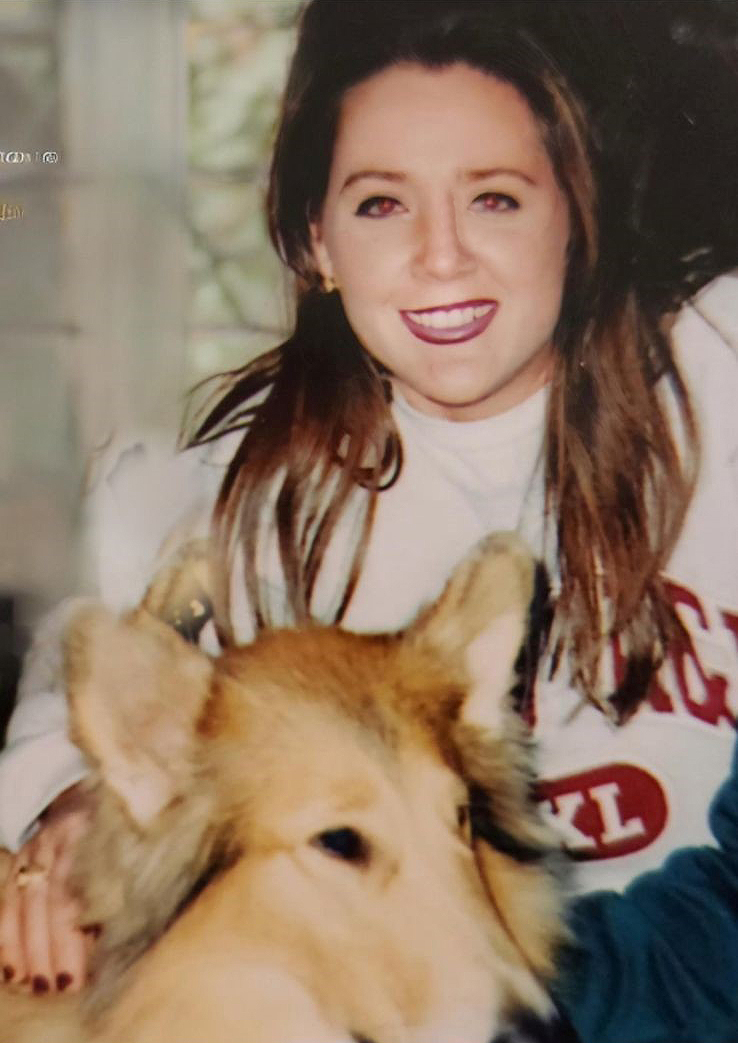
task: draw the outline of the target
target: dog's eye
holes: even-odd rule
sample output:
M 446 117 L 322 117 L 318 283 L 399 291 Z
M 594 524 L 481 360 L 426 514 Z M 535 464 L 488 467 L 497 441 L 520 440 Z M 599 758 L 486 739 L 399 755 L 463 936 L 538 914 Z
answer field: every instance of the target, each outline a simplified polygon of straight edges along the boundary
M 333 856 L 354 864 L 365 864 L 369 857 L 369 845 L 359 832 L 349 827 L 341 827 L 335 829 L 327 830 L 320 833 L 314 838 L 313 843 L 320 849 Z

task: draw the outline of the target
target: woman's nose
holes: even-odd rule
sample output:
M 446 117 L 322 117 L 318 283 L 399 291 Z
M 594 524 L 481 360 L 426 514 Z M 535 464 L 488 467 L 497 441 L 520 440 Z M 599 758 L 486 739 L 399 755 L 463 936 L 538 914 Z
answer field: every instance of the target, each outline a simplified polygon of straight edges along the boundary
M 473 254 L 466 243 L 453 205 L 449 204 L 442 207 L 435 207 L 418 218 L 418 241 L 414 268 L 419 276 L 440 280 L 449 280 L 472 271 L 475 264 Z

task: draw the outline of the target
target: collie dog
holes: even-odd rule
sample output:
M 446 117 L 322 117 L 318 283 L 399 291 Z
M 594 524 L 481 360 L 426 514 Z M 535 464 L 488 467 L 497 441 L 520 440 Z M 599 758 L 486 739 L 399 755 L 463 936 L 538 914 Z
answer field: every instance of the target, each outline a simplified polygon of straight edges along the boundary
M 535 576 L 532 560 L 513 536 L 496 535 L 485 541 L 455 572 L 439 599 L 402 633 L 365 636 L 321 626 L 266 632 L 253 643 L 210 658 L 162 620 L 173 612 L 154 592 L 132 614 L 120 619 L 99 606 L 89 606 L 75 619 L 66 641 L 66 668 L 73 736 L 90 760 L 93 824 L 79 851 L 75 880 L 89 921 L 103 924 L 90 984 L 81 996 L 30 997 L 0 989 L 0 1043 L 530 1043 L 564 1038 L 545 987 L 562 934 L 556 848 L 534 809 L 526 731 L 509 698 Z

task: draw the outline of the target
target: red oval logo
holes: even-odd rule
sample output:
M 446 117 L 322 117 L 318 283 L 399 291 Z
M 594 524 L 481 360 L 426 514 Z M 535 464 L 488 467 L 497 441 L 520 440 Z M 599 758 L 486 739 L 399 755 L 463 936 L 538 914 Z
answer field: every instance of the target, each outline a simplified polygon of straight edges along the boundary
M 542 811 L 562 838 L 569 853 L 575 860 L 596 860 L 621 856 L 641 850 L 654 841 L 664 829 L 668 816 L 667 798 L 659 781 L 646 770 L 630 764 L 614 763 L 573 775 L 539 783 L 536 792 Z

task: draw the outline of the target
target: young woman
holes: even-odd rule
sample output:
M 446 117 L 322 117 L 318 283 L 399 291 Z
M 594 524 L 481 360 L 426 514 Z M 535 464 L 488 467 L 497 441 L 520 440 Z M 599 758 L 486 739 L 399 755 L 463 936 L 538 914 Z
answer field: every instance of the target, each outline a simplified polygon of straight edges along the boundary
M 644 208 L 654 141 L 635 142 L 630 181 L 597 103 L 581 87 L 597 63 L 576 5 L 315 1 L 305 10 L 274 152 L 268 203 L 273 240 L 298 281 L 295 331 L 285 344 L 234 374 L 193 434 L 191 450 L 170 462 L 145 444 L 118 455 L 100 480 L 94 507 L 101 594 L 117 608 L 137 600 L 166 536 L 167 552 L 211 527 L 222 578 L 215 605 L 220 640 L 246 641 L 261 626 L 320 619 L 360 630 L 400 628 L 439 590 L 456 560 L 491 529 L 517 529 L 550 567 L 554 600 L 552 633 L 526 711 L 540 750 L 542 805 L 579 865 L 572 919 L 578 944 L 563 967 L 559 993 L 585 1043 L 734 1043 L 738 1003 L 738 781 L 730 773 L 738 690 L 738 486 L 738 364 L 729 343 L 738 336 L 736 278 L 725 277 L 685 304 L 722 255 L 702 249 L 692 260 L 658 256 Z M 20 849 L 0 924 L 4 975 L 42 990 L 80 987 L 88 942 L 76 928 L 65 885 L 70 856 L 86 818 L 74 785 L 85 773 L 79 753 L 66 738 L 55 632 L 63 628 L 63 609 L 36 642 L 0 766 L 0 824 L 5 842 Z

